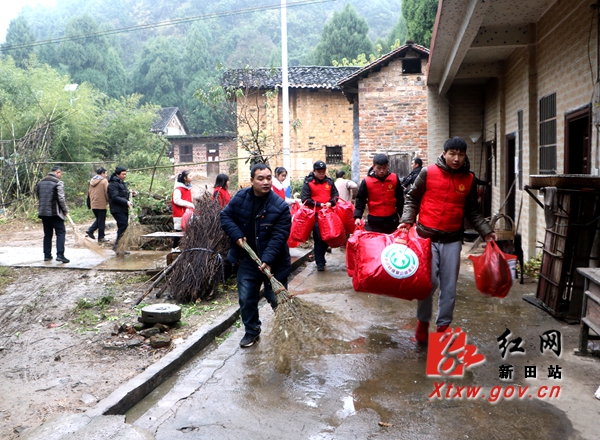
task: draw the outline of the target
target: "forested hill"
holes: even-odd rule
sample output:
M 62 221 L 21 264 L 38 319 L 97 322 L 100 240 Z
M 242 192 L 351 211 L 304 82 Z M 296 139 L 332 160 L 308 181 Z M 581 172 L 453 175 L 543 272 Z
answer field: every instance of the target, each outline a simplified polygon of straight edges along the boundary
M 38 6 L 25 8 L 8 29 L 5 45 L 33 42 L 34 47 L 4 52 L 13 56 L 17 65 L 26 66 L 30 53 L 35 53 L 38 60 L 51 66 L 77 83 L 89 82 L 112 98 L 132 93 L 141 93 L 145 101 L 163 106 L 176 106 L 181 108 L 189 125 L 195 133 L 214 130 L 209 115 L 192 95 L 195 90 L 216 80 L 218 64 L 229 68 L 281 66 L 281 38 L 279 0 L 126 0 L 58 0 L 55 7 Z M 289 0 L 287 9 L 289 65 L 331 64 L 330 60 L 316 52 L 325 24 L 331 22 L 335 11 L 344 11 L 346 21 L 366 31 L 369 40 L 360 47 L 373 48 L 377 56 L 375 42 L 383 46 L 383 53 L 389 52 L 389 40 L 397 30 L 401 16 L 401 1 L 377 0 L 323 1 Z M 99 33 L 96 37 L 43 44 L 43 40 Z M 347 2 L 356 8 L 348 12 Z M 350 60 L 360 53 L 349 54 Z M 178 24 L 164 24 L 173 20 Z M 293 7 L 294 2 L 304 4 Z

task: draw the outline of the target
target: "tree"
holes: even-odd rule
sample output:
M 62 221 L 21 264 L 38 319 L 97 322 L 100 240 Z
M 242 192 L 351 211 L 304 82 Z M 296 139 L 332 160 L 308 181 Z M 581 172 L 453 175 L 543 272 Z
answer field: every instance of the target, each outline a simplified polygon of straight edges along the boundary
M 408 34 L 408 38 L 419 44 L 429 48 L 437 12 L 438 0 L 402 0 L 402 12 L 406 22 Z
M 22 16 L 20 16 L 11 21 L 6 36 L 5 43 L 1 44 L 2 51 L 4 54 L 12 56 L 16 66 L 21 68 L 25 68 L 28 60 L 33 51 L 33 47 L 25 47 L 9 49 L 9 46 L 26 45 L 35 42 L 35 36 L 29 26 L 27 19 Z
M 334 12 L 332 19 L 327 22 L 323 28 L 320 41 L 315 50 L 314 57 L 316 65 L 332 65 L 334 60 L 340 61 L 343 59 L 352 59 L 362 54 L 368 55 L 374 53 L 374 47 L 372 42 L 367 35 L 369 31 L 368 23 L 364 19 L 359 17 L 354 7 L 350 4 L 346 4 L 341 12 Z
M 406 22 L 403 15 L 400 15 L 399 20 L 393 28 L 387 38 L 384 52 L 390 51 L 405 44 L 407 37 L 407 27 Z

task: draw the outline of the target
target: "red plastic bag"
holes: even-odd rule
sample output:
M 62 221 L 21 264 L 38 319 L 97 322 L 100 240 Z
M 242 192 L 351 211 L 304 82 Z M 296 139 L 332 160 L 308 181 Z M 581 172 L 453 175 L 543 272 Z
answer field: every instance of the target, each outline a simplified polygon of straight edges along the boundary
M 348 240 L 346 246 L 346 263 L 347 273 L 349 277 L 352 277 L 354 271 L 357 252 L 358 243 L 361 235 L 365 233 L 364 224 L 361 219 L 361 226 L 356 226 L 354 231 Z
M 338 216 L 342 222 L 347 233 L 348 234 L 352 234 L 356 228 L 355 224 L 354 215 L 354 205 L 350 202 L 340 198 L 336 198 L 336 204 L 333 209 Z
M 186 210 L 182 216 L 181 221 L 181 226 L 183 231 L 187 231 L 186 230 L 188 223 L 193 217 L 194 210 L 190 208 L 186 209 Z
M 315 210 L 304 205 L 302 205 L 292 217 L 292 223 L 290 235 L 288 239 L 288 246 L 295 247 L 304 242 L 309 238 L 310 234 L 314 227 L 316 219 L 315 216 Z M 292 244 L 297 243 L 295 246 Z
M 373 232 L 366 232 L 359 236 L 353 276 L 353 286 L 356 291 L 384 295 L 409 300 L 422 300 L 429 296 L 432 288 L 431 279 L 431 251 L 430 240 L 419 237 L 414 226 L 408 233 L 397 231 L 392 234 L 385 234 Z
M 484 252 L 481 256 L 469 256 L 468 258 L 473 261 L 475 280 L 477 288 L 482 294 L 495 297 L 502 298 L 506 297 L 512 285 L 513 279 L 511 270 L 508 261 L 517 259 L 516 256 L 502 252 L 494 240 L 487 243 Z
M 319 230 L 322 240 L 332 248 L 336 248 L 344 246 L 346 243 L 347 235 L 343 223 L 336 213 L 331 209 L 324 208 L 318 212 L 318 216 Z

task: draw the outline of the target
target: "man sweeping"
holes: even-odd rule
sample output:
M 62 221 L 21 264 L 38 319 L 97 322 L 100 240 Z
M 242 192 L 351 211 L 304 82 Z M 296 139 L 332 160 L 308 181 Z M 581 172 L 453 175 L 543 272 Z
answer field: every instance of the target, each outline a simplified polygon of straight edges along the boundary
M 267 268 L 287 289 L 287 278 L 291 271 L 291 261 L 287 241 L 291 227 L 290 209 L 283 199 L 271 190 L 272 184 L 272 171 L 266 164 L 258 163 L 251 168 L 251 187 L 239 190 L 220 215 L 222 227 L 231 240 L 231 244 L 227 259 L 234 265 L 238 264 L 237 275 L 238 294 L 242 321 L 245 328 L 245 334 L 240 343 L 241 348 L 251 347 L 258 341 L 261 330 L 261 322 L 259 318 L 258 303 L 260 299 L 260 288 L 264 283 L 264 296 L 274 310 L 277 306 L 277 299 L 267 278 L 243 248 L 245 241 L 263 262 L 262 268 Z

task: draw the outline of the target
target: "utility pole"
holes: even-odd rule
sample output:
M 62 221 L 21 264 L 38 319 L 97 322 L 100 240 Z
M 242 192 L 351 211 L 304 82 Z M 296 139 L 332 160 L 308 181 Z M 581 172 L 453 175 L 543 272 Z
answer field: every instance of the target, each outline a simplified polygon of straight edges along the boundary
M 289 92 L 288 69 L 287 27 L 286 6 L 286 0 L 281 0 L 281 28 L 282 72 L 282 100 L 283 124 L 282 128 L 283 136 L 283 165 L 286 169 L 289 176 L 291 163 L 290 158 L 290 132 L 289 109 Z

